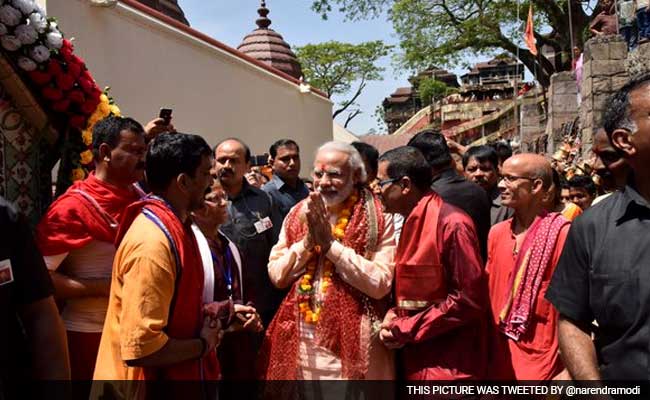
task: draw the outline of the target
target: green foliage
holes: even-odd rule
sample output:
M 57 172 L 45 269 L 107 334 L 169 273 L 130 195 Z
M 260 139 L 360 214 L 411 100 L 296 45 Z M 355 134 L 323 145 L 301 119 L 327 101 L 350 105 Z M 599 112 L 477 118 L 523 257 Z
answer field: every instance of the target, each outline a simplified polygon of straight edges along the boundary
M 354 83 L 361 80 L 366 81 L 383 80 L 382 74 L 386 69 L 377 65 L 377 61 L 388 54 L 392 46 L 386 45 L 381 41 L 374 41 L 357 44 L 345 43 L 334 41 L 315 44 L 309 44 L 296 48 L 296 54 L 301 64 L 306 81 L 324 91 L 329 96 L 345 94 L 350 91 Z
M 432 78 L 428 78 L 420 80 L 418 87 L 418 95 L 423 106 L 431 105 L 432 101 L 437 101 L 455 92 L 456 90 L 446 85 L 445 83 Z
M 378 81 L 383 79 L 384 68 L 378 65 L 378 61 L 389 54 L 392 49 L 392 45 L 387 45 L 380 41 L 371 41 L 358 44 L 344 43 L 336 41 L 330 41 L 317 44 L 309 44 L 296 48 L 296 54 L 302 66 L 302 70 L 306 81 L 310 84 L 324 91 L 328 97 L 347 95 L 348 98 L 341 103 L 339 108 L 335 111 L 333 117 L 355 106 L 355 102 L 369 81 Z M 361 111 L 357 109 L 353 114 L 358 115 Z
M 523 43 L 523 31 L 527 19 L 529 5 L 533 3 L 535 19 L 535 34 L 538 50 L 544 45 L 552 47 L 556 53 L 569 53 L 571 44 L 569 29 L 569 3 L 571 7 L 571 21 L 578 46 L 582 44 L 581 32 L 587 27 L 592 17 L 600 13 L 603 0 L 575 0 L 568 3 L 564 0 L 519 0 L 519 13 L 517 13 L 517 0 L 312 0 L 312 9 L 322 14 L 330 13 L 334 5 L 350 19 L 374 18 L 386 13 L 400 40 L 401 53 L 398 60 L 403 69 L 420 70 L 430 65 L 448 65 L 458 63 L 461 58 L 493 55 L 504 50 L 513 55 L 519 54 L 519 58 L 531 72 L 537 72 L 540 83 L 548 85 L 551 73 L 570 68 L 568 57 L 557 57 L 557 61 L 532 55 Z

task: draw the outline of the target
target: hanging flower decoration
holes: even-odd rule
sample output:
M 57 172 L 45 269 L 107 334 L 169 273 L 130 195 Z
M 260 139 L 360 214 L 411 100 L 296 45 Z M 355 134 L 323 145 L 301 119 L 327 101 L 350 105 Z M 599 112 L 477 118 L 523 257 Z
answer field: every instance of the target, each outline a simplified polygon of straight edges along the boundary
M 76 157 L 72 157 L 71 180 L 83 179 L 93 166 L 92 152 L 89 151 L 92 144 L 92 127 L 102 118 L 112 115 L 120 116 L 120 111 L 108 94 L 108 88 L 103 91 L 98 86 L 81 58 L 74 54 L 73 44 L 59 31 L 55 18 L 48 18 L 42 8 L 32 0 L 0 0 L 0 46 L 15 65 L 26 74 L 28 80 L 36 88 L 35 92 L 47 110 L 65 115 L 68 123 L 79 137 L 69 141 L 75 144 Z
M 315 324 L 320 320 L 320 316 L 325 295 L 328 289 L 332 284 L 332 277 L 334 273 L 334 265 L 329 259 L 325 259 L 323 263 L 323 271 L 319 286 L 320 294 L 319 298 L 315 298 L 316 290 L 314 286 L 314 281 L 317 271 L 317 264 L 321 254 L 320 246 L 316 246 L 310 256 L 310 258 L 306 266 L 306 272 L 301 278 L 297 286 L 298 303 L 299 311 L 305 323 Z M 358 199 L 357 194 L 352 194 L 346 201 L 345 205 L 338 218 L 336 223 L 332 228 L 332 233 L 335 240 L 342 242 L 352 213 L 352 209 Z

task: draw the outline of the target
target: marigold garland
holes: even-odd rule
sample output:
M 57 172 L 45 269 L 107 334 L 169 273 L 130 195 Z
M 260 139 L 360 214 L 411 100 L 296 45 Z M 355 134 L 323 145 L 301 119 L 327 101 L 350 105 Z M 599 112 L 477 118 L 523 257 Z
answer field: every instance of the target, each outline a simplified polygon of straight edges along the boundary
M 309 261 L 306 267 L 306 273 L 301 277 L 299 285 L 297 286 L 299 310 L 302 318 L 306 323 L 315 324 L 319 321 L 322 308 L 323 300 L 328 288 L 332 283 L 332 278 L 334 271 L 334 265 L 329 259 L 325 259 L 323 265 L 323 275 L 319 286 L 320 292 L 320 299 L 315 298 L 316 290 L 314 286 L 314 280 L 316 273 L 318 260 L 322 252 L 320 246 L 316 246 L 311 253 Z M 346 201 L 344 208 L 340 213 L 336 223 L 332 228 L 332 232 L 334 239 L 340 242 L 343 240 L 347 226 L 351 217 L 352 212 L 352 208 L 358 199 L 357 194 L 352 194 Z

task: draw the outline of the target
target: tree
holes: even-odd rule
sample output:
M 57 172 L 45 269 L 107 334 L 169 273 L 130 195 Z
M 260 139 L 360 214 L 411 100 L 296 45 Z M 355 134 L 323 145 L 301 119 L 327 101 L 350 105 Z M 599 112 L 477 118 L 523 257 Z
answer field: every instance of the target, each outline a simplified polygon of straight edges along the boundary
M 570 69 L 571 39 L 569 24 L 571 19 L 574 45 L 582 46 L 583 39 L 582 34 L 596 15 L 608 7 L 609 0 L 519 0 L 519 19 L 517 19 L 517 0 L 312 0 L 312 9 L 326 17 L 334 5 L 351 20 L 378 17 L 387 12 L 399 39 L 402 52 L 398 60 L 403 67 L 416 70 L 431 65 L 446 65 L 457 62 L 468 55 L 486 55 L 505 50 L 514 56 L 518 54 L 520 60 L 537 78 L 545 88 L 550 84 L 550 76 L 556 72 Z M 550 59 L 540 54 L 536 57 L 523 45 L 522 34 L 530 3 L 533 4 L 535 16 L 535 34 L 538 50 L 544 45 L 550 46 L 558 56 Z
M 421 80 L 418 85 L 418 95 L 423 106 L 426 106 L 431 104 L 435 101 L 439 100 L 457 91 L 455 89 L 450 87 L 443 82 L 440 81 L 433 78 L 426 78 Z
M 382 72 L 386 69 L 376 64 L 381 58 L 387 56 L 393 46 L 385 44 L 381 41 L 373 41 L 355 44 L 331 41 L 317 44 L 309 44 L 296 48 L 296 54 L 302 66 L 302 70 L 306 81 L 324 91 L 328 97 L 349 95 L 347 99 L 339 104 L 332 117 L 335 118 L 343 112 L 348 112 L 344 126 L 347 127 L 351 120 L 362 113 L 356 102 L 366 86 L 368 82 L 383 80 Z

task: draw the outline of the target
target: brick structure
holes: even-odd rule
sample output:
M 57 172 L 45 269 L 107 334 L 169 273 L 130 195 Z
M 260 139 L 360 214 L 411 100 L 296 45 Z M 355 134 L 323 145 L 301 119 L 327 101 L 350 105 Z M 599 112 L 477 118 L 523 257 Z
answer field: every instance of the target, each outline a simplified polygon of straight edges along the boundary
M 591 148 L 593 131 L 601 125 L 603 114 L 607 107 L 606 101 L 612 93 L 618 90 L 628 81 L 629 77 L 626 68 L 626 60 L 628 55 L 627 46 L 622 36 L 613 36 L 595 37 L 586 42 L 583 58 L 583 73 L 581 87 L 580 122 L 580 126 L 583 146 L 582 147 L 583 154 Z
M 548 92 L 549 105 L 546 129 L 547 141 L 547 153 L 553 154 L 565 135 L 571 132 L 574 128 L 578 115 L 577 88 L 575 75 L 573 72 L 566 71 L 551 75 L 551 83 Z

